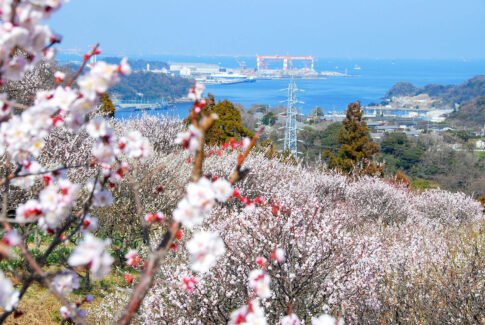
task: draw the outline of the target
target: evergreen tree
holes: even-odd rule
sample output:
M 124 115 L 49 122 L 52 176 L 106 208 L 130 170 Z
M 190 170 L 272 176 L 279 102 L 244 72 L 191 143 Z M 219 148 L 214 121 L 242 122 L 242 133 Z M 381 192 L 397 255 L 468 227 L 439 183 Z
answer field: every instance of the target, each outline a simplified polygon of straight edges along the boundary
M 245 137 L 251 137 L 255 134 L 243 125 L 240 111 L 232 102 L 225 100 L 216 103 L 213 95 L 208 93 L 207 104 L 201 113 L 207 115 L 211 113 L 216 113 L 219 117 L 208 131 L 206 135 L 206 142 L 210 145 L 219 145 L 227 142 L 230 138 L 234 138 L 236 140 L 240 140 Z
M 100 101 L 101 107 L 100 105 L 99 111 L 104 115 L 110 117 L 114 117 L 115 111 L 116 110 L 114 105 L 110 98 L 108 93 L 106 92 L 101 96 Z
M 341 127 L 338 134 L 337 141 L 340 146 L 340 148 L 337 154 L 329 153 L 330 160 L 329 167 L 338 169 L 344 172 L 349 173 L 353 171 L 357 171 L 363 174 L 381 174 L 383 170 L 381 166 L 371 160 L 378 152 L 378 146 L 371 140 L 368 127 L 366 123 L 363 119 L 363 111 L 358 101 L 349 105 Z

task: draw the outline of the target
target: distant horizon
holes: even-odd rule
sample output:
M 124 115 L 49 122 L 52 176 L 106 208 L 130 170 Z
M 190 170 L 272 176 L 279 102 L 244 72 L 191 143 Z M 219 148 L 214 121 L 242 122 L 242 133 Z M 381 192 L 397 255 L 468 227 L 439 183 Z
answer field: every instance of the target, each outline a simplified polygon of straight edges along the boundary
M 320 0 L 180 0 L 174 1 L 140 0 L 135 4 L 127 1 L 107 0 L 70 0 L 60 12 L 53 15 L 51 26 L 64 35 L 61 47 L 88 50 L 89 46 L 98 42 L 107 53 L 132 56 L 169 55 L 204 56 L 252 56 L 256 54 L 307 55 L 318 57 L 340 58 L 427 59 L 485 59 L 485 45 L 483 41 L 485 0 L 464 0 L 459 2 L 452 0 L 409 0 L 405 1 L 375 0 L 342 0 L 338 1 Z
M 384 60 L 388 61 L 397 60 L 406 61 L 404 60 L 433 61 L 485 61 L 485 57 L 440 57 L 436 58 L 430 57 L 343 57 L 323 56 L 308 54 L 282 54 L 274 52 L 269 52 L 253 54 L 197 54 L 175 53 L 164 52 L 142 53 L 106 53 L 102 51 L 99 57 L 139 57 L 166 56 L 174 56 L 195 58 L 198 57 L 204 58 L 213 57 L 229 57 L 233 58 L 244 57 L 244 58 L 255 57 L 258 55 L 287 55 L 292 56 L 307 55 L 312 56 L 317 59 L 332 60 L 346 60 L 350 61 L 361 60 Z M 64 49 L 60 46 L 58 55 L 73 55 L 82 57 L 84 52 L 74 53 L 62 52 L 64 51 L 73 49 Z M 89 47 L 86 47 L 85 52 L 89 52 Z

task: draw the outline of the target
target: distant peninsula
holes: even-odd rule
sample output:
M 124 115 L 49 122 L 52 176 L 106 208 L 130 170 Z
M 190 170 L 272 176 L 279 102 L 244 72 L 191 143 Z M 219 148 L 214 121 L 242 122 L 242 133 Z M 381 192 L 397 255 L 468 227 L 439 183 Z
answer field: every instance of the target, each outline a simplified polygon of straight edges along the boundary
M 485 125 L 485 75 L 480 75 L 472 78 L 459 85 L 448 85 L 428 84 L 423 87 L 419 87 L 407 82 L 400 82 L 396 84 L 385 94 L 384 99 L 389 100 L 400 97 L 407 96 L 416 96 L 424 94 L 436 100 L 442 108 L 454 108 L 455 110 L 449 117 L 449 121 L 454 125 L 458 127 L 481 128 Z

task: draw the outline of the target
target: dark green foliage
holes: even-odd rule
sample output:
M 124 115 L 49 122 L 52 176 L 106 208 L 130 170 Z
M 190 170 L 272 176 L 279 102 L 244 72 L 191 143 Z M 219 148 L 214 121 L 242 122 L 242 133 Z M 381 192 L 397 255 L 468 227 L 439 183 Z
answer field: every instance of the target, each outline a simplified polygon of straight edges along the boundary
M 203 109 L 203 114 L 216 113 L 219 118 L 209 130 L 206 135 L 206 142 L 210 145 L 219 145 L 227 142 L 230 138 L 234 138 L 235 140 L 239 140 L 245 137 L 252 137 L 254 133 L 244 127 L 242 123 L 241 112 L 230 101 L 226 100 L 221 101 L 216 104 L 213 96 L 209 94 L 208 105 Z
M 300 146 L 305 154 L 305 158 L 312 160 L 316 160 L 322 157 L 322 154 L 327 151 L 330 151 L 334 153 L 338 152 L 339 144 L 338 146 L 337 140 L 338 134 L 342 124 L 340 123 L 332 123 L 322 130 L 306 126 L 298 133 L 298 138 L 303 142 Z
M 388 99 L 390 99 L 393 97 L 408 96 L 412 96 L 416 95 L 419 91 L 419 88 L 418 88 L 411 83 L 407 82 L 398 82 L 388 91 L 384 97 Z
M 272 112 L 268 112 L 270 113 L 265 114 L 262 119 L 261 122 L 262 124 L 270 126 L 274 125 L 276 121 L 276 117 L 274 113 Z
M 162 74 L 158 74 L 146 72 L 135 72 L 128 76 L 121 78 L 120 82 L 111 89 L 112 94 L 122 99 L 127 98 L 136 97 L 141 94 L 145 97 L 153 97 L 158 98 L 162 97 L 169 98 L 178 98 L 186 95 L 188 89 L 192 86 L 193 82 L 190 80 L 178 77 L 173 77 Z
M 359 102 L 350 103 L 346 112 L 346 116 L 343 121 L 337 139 L 340 148 L 337 154 L 329 153 L 329 168 L 335 168 L 346 173 L 352 172 L 355 168 L 359 168 L 359 173 L 370 174 L 380 174 L 380 167 L 372 161 L 373 157 L 378 153 L 378 146 L 374 143 L 370 137 L 369 130 L 366 123 L 363 119 L 363 112 Z
M 386 162 L 386 173 L 393 174 L 402 169 L 408 175 L 413 167 L 420 162 L 425 151 L 415 143 L 414 143 L 409 140 L 405 133 L 396 132 L 398 133 L 393 133 L 387 134 L 382 141 L 380 146 L 383 157 Z

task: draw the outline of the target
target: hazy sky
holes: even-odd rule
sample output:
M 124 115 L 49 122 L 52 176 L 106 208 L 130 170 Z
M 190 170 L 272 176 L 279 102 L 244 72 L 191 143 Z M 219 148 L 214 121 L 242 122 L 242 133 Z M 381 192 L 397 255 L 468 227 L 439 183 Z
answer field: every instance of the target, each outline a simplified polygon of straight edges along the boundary
M 64 37 L 62 48 L 78 48 L 84 50 L 93 43 L 100 42 L 105 54 L 139 54 L 236 55 L 272 54 L 313 55 L 321 57 L 360 58 L 485 58 L 485 0 L 205 0 L 71 0 L 53 18 L 50 25 Z

